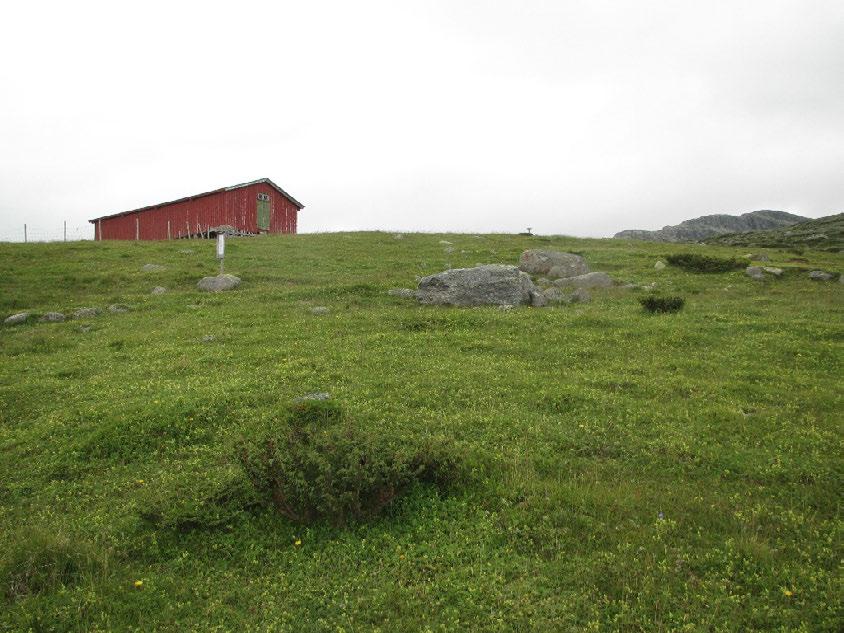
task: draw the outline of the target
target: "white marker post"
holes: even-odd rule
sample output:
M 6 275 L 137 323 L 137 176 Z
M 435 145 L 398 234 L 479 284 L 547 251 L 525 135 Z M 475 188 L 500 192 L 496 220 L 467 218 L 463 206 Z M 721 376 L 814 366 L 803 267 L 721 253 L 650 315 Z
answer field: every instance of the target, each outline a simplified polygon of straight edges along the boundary
M 216 252 L 216 256 L 220 263 L 220 275 L 224 274 L 224 267 L 225 245 L 225 234 L 219 233 L 217 236 Z

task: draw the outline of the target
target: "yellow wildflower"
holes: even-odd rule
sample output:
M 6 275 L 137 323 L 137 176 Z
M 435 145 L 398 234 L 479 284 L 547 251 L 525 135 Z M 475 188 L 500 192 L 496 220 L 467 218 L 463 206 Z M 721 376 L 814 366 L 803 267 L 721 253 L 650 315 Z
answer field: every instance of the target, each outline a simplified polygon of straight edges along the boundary
M 141 580 L 135 580 L 134 583 L 134 587 L 138 589 L 142 588 L 143 584 L 143 581 Z
M 294 543 L 294 545 L 299 546 L 303 543 L 302 542 L 301 539 L 297 538 Z
M 790 597 L 794 594 L 793 593 L 791 590 L 784 588 L 782 590 L 784 596 L 786 597 Z

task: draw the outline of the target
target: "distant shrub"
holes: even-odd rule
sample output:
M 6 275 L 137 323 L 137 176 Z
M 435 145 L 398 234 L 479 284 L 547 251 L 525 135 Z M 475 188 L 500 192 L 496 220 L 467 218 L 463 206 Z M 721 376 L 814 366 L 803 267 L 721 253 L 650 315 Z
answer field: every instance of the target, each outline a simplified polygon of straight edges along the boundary
M 692 253 L 671 254 L 666 257 L 667 262 L 689 272 L 708 273 L 720 273 L 727 272 L 745 267 L 747 264 L 734 258 L 722 258 Z
M 672 313 L 680 311 L 683 308 L 685 301 L 683 297 L 675 296 L 649 296 L 638 299 L 640 303 L 646 311 L 653 313 Z
M 12 536 L 4 543 L 0 556 L 0 592 L 7 602 L 77 584 L 91 576 L 103 572 L 106 568 L 106 559 L 101 549 L 95 548 L 92 544 L 58 533 L 41 529 L 25 529 Z
M 295 522 L 309 523 L 323 518 L 338 526 L 376 515 L 416 483 L 428 483 L 447 488 L 461 477 L 456 456 L 443 445 L 429 443 L 411 448 L 407 442 L 393 441 L 376 432 L 356 426 L 333 401 L 304 401 L 294 406 L 257 436 L 241 442 L 237 451 L 240 462 L 256 490 L 273 504 L 278 511 Z

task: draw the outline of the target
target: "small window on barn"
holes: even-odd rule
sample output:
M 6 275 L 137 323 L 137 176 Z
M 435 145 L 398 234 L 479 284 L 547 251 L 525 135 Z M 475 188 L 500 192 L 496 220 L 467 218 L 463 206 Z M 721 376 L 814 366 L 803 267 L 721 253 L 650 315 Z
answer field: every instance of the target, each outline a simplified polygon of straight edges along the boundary
M 268 201 L 271 199 L 270 198 L 268 194 L 259 193 L 256 198 L 260 201 Z

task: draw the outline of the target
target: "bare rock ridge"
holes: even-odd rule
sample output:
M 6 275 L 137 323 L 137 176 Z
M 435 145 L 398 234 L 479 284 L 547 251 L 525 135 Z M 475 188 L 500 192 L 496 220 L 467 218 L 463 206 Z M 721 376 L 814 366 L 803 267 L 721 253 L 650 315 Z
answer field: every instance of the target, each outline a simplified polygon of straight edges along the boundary
M 662 242 L 676 242 L 699 241 L 718 235 L 768 230 L 791 226 L 811 219 L 783 211 L 761 210 L 745 213 L 738 216 L 723 214 L 708 215 L 684 221 L 678 225 L 666 226 L 659 230 L 625 230 L 615 234 L 615 238 Z

